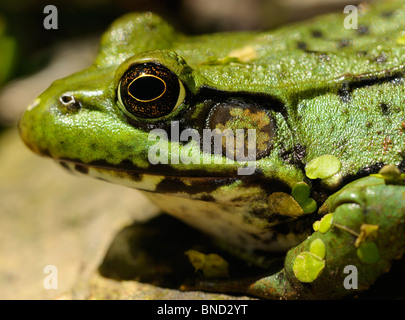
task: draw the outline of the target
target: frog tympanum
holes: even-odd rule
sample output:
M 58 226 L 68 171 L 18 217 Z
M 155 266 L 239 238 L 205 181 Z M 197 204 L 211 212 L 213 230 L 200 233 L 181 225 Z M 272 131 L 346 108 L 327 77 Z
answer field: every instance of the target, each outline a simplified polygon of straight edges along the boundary
M 88 69 L 56 81 L 27 108 L 19 124 L 20 134 L 26 145 L 36 153 L 53 158 L 70 171 L 141 190 L 165 212 L 214 237 L 247 256 L 254 253 L 286 252 L 284 266 L 281 270 L 247 283 L 230 280 L 211 282 L 210 290 L 227 288 L 266 298 L 336 298 L 367 288 L 382 274 L 388 271 L 394 259 L 400 258 L 405 250 L 405 181 L 403 172 L 405 167 L 405 8 L 403 1 L 391 1 L 358 8 L 358 27 L 346 27 L 344 13 L 323 16 L 268 32 L 244 32 L 189 36 L 177 32 L 154 13 L 130 13 L 116 20 L 102 37 L 99 54 Z M 348 267 L 356 269 L 356 288 L 345 285 Z

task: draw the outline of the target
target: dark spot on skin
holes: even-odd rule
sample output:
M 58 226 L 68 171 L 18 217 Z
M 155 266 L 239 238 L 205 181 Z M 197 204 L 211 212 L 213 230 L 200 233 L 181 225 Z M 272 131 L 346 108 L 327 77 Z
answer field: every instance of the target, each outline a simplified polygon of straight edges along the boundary
M 350 87 L 348 83 L 343 83 L 341 88 L 338 91 L 338 95 L 342 103 L 349 103 L 351 100 L 351 91 Z
M 392 16 L 394 12 L 395 11 L 386 11 L 382 13 L 381 12 L 381 17 L 386 18 L 388 18 Z
M 319 56 L 320 61 L 322 62 L 329 61 L 331 60 L 330 56 L 325 53 L 321 53 Z
M 338 43 L 338 48 L 343 48 L 348 47 L 352 45 L 352 40 L 350 39 L 341 39 Z
M 76 164 L 75 166 L 75 170 L 83 174 L 88 174 L 89 168 L 81 165 Z
M 302 161 L 303 159 L 306 155 L 306 147 L 300 144 L 298 144 L 294 146 L 292 150 L 289 150 L 280 152 L 280 157 L 286 162 L 294 165 L 301 169 L 303 169 L 305 166 Z
M 357 53 L 357 57 L 358 57 L 360 58 L 365 56 L 369 53 L 366 51 L 358 51 Z
M 369 27 L 366 25 L 359 25 L 357 31 L 358 34 L 361 35 L 365 35 L 369 33 Z
M 377 63 L 381 64 L 386 62 L 388 58 L 388 57 L 385 53 L 381 53 L 378 57 L 376 57 L 374 61 Z
M 389 106 L 385 103 L 380 103 L 379 106 L 383 115 L 388 116 L 390 115 L 390 110 Z
M 132 181 L 137 182 L 142 181 L 142 177 L 141 174 L 140 174 L 136 172 L 129 172 L 126 174 L 130 177 Z
M 120 154 L 129 154 L 133 151 L 134 147 L 132 144 L 122 141 L 120 141 L 116 143 L 116 146 L 119 151 Z
M 304 50 L 308 49 L 307 48 L 307 44 L 303 41 L 298 41 L 297 44 L 297 49 Z
M 317 30 L 312 30 L 311 34 L 313 36 L 311 37 L 317 38 L 321 38 L 323 37 L 323 33 L 321 31 Z
M 94 151 L 92 150 L 97 150 L 98 149 L 98 145 L 96 143 L 92 142 L 88 147 L 88 149 Z

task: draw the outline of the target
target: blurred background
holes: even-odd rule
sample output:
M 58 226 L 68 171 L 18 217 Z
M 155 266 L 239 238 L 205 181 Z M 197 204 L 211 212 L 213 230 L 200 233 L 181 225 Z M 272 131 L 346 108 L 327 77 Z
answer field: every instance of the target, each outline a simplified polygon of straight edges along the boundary
M 0 1 L 0 299 L 51 299 L 63 297 L 72 287 L 81 288 L 80 284 L 83 279 L 89 279 L 96 269 L 116 233 L 135 219 L 142 221 L 156 214 L 158 210 L 140 194 L 135 191 L 84 178 L 70 176 L 52 163 L 31 153 L 20 141 L 16 127 L 19 118 L 25 107 L 53 81 L 90 65 L 96 54 L 100 35 L 114 19 L 129 11 L 154 11 L 174 25 L 180 31 L 190 34 L 209 33 L 218 31 L 263 30 L 272 28 L 327 12 L 342 11 L 346 4 L 358 5 L 359 1 L 335 0 L 151 0 L 61 0 L 51 2 L 58 9 L 58 30 L 46 30 L 42 24 L 46 16 L 44 9 L 50 2 L 39 0 Z M 46 290 L 42 283 L 46 275 L 43 270 L 46 265 L 55 265 L 58 269 L 58 290 Z M 84 292 L 77 293 L 73 298 L 89 298 Z M 157 294 L 142 287 L 152 298 Z M 134 293 L 134 297 L 145 298 Z M 159 295 L 166 298 L 171 296 Z

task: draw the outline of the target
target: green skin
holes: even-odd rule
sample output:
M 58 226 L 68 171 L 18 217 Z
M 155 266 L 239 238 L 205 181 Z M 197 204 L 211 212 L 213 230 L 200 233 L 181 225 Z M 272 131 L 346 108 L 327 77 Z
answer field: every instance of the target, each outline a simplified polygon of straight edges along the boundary
M 28 147 L 37 153 L 54 158 L 70 170 L 142 190 L 165 211 L 228 243 L 230 249 L 249 259 L 254 259 L 253 251 L 289 250 L 286 256 L 284 270 L 263 279 L 244 281 L 207 281 L 199 285 L 206 290 L 243 292 L 266 298 L 337 298 L 355 292 L 344 287 L 345 265 L 355 265 L 358 270 L 358 290 L 364 290 L 381 274 L 388 271 L 393 259 L 401 257 L 404 251 L 405 191 L 402 177 L 398 174 L 391 180 L 384 177 L 366 177 L 377 172 L 385 165 L 395 165 L 403 172 L 405 167 L 405 101 L 404 97 L 405 49 L 405 9 L 402 1 L 390 1 L 368 9 L 358 17 L 359 29 L 344 29 L 344 14 L 336 14 L 320 17 L 307 22 L 264 33 L 248 32 L 206 35 L 189 37 L 175 32 L 171 26 L 153 14 L 129 14 L 117 20 L 103 36 L 98 56 L 90 68 L 55 82 L 27 108 L 19 124 L 21 136 Z M 147 152 L 157 142 L 147 139 L 151 129 L 161 128 L 169 130 L 171 121 L 179 120 L 181 129 L 192 128 L 200 132 L 207 126 L 207 118 L 223 105 L 229 105 L 237 112 L 253 106 L 263 112 L 258 116 L 272 122 L 271 136 L 261 132 L 264 126 L 253 113 L 229 119 L 225 126 L 257 129 L 260 154 L 254 162 L 256 172 L 247 176 L 237 175 L 237 169 L 245 166 L 244 162 L 215 164 L 191 163 L 151 165 Z M 139 117 L 128 111 L 119 100 L 118 88 L 123 75 L 132 65 L 146 62 L 159 64 L 172 71 L 180 80 L 186 91 L 186 97 L 178 107 L 166 115 L 154 118 Z M 324 269 L 307 284 L 293 272 L 294 262 L 301 253 L 309 250 L 310 243 L 316 238 L 321 238 L 326 248 Z M 298 182 L 305 182 L 310 188 L 310 196 L 321 208 L 311 213 L 284 209 L 298 205 L 293 199 L 275 208 L 267 203 L 270 195 L 288 195 Z M 324 155 L 334 155 L 340 162 L 340 168 L 324 179 L 309 179 L 304 170 L 307 162 Z M 377 245 L 379 255 L 377 261 L 364 263 L 359 257 L 354 243 L 363 224 L 378 225 L 378 233 L 361 238 L 360 245 L 370 240 Z M 333 222 L 327 232 L 313 232 L 312 223 L 328 212 L 333 212 Z M 277 229 L 280 223 L 287 224 L 290 231 L 286 236 Z M 184 149 L 186 144 L 169 141 L 168 145 Z

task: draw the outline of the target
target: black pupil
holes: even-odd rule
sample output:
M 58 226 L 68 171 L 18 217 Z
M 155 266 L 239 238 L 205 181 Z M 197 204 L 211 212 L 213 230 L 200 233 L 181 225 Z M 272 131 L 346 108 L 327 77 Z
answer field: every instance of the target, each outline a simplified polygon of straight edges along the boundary
M 152 63 L 145 63 L 131 66 L 122 77 L 119 87 L 119 98 L 125 107 L 127 111 L 137 117 L 153 119 L 161 117 L 170 114 L 176 106 L 180 95 L 181 84 L 177 76 L 167 68 L 158 64 Z
M 132 96 L 141 101 L 148 101 L 156 99 L 162 95 L 165 91 L 165 85 L 163 81 L 157 77 L 151 76 L 145 75 L 147 76 L 142 76 L 134 80 L 129 87 L 129 91 Z

